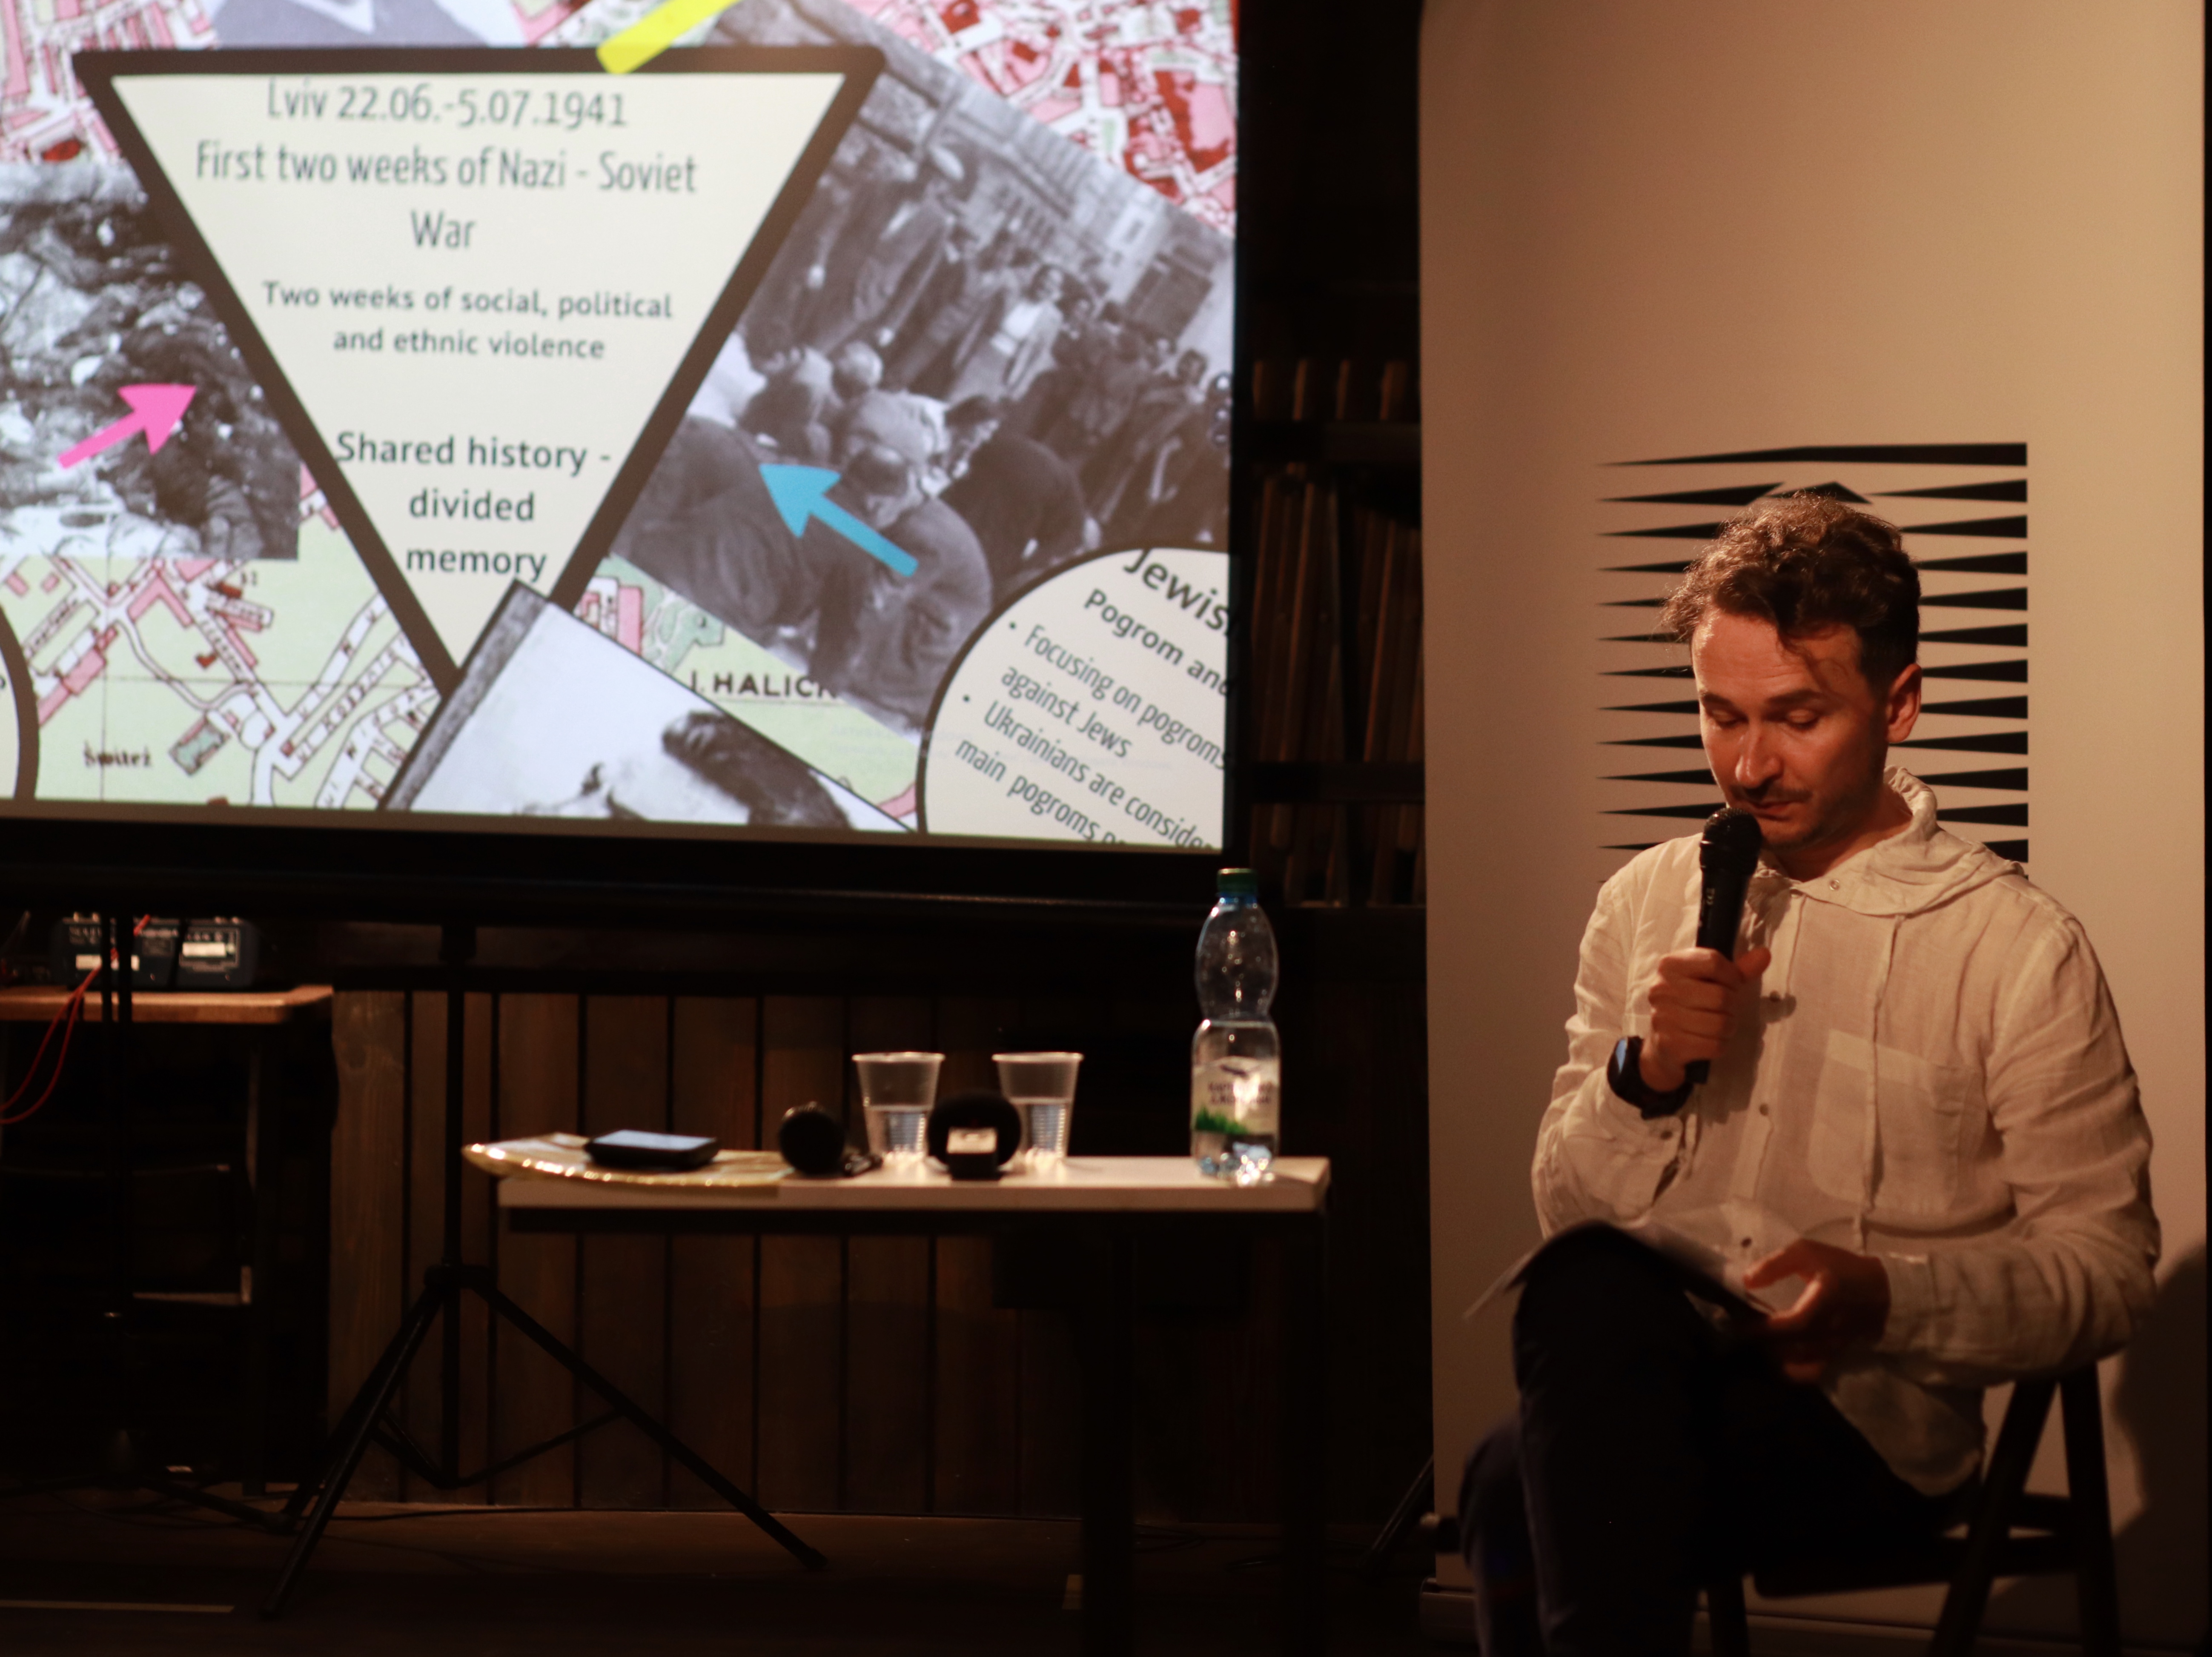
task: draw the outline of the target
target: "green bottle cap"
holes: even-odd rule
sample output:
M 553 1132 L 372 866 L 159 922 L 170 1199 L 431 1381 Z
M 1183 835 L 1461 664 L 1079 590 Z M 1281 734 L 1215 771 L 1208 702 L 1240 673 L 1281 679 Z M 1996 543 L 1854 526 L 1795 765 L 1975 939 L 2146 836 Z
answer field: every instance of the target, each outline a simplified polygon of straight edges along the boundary
M 1217 891 L 1219 895 L 1256 899 L 1257 895 L 1257 880 L 1255 872 L 1249 868 L 1224 868 L 1218 871 Z

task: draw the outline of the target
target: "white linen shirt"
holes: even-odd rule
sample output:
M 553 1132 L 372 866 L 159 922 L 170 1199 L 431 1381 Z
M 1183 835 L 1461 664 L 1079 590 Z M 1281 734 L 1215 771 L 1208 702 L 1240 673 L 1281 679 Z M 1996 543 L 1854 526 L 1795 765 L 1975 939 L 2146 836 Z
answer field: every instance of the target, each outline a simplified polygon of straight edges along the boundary
M 1603 886 L 1583 942 L 1568 1049 L 1538 1136 L 1533 1187 L 1546 1235 L 1583 1220 L 1656 1223 L 1741 1266 L 1801 1235 L 1881 1258 L 1892 1303 L 1879 1344 L 1832 1363 L 1820 1385 L 1899 1476 L 1931 1496 L 1956 1487 L 1976 1470 L 1982 1448 L 1981 1387 L 2025 1375 L 2055 1373 L 2118 1349 L 2150 1306 L 2160 1236 L 2148 1195 L 2148 1131 L 2104 976 L 2081 926 L 2013 864 L 1936 826 L 1933 794 L 1905 770 L 1885 778 L 1911 809 L 1911 826 L 1807 882 L 1761 863 L 1747 899 L 1743 946 L 1768 945 L 1774 958 L 1739 1006 L 1736 1031 L 1679 1114 L 1648 1121 L 1609 1089 L 1605 1070 L 1619 1038 L 1650 1032 L 1649 991 L 1662 956 L 1693 946 L 1701 884 L 1695 835 L 1643 852 Z

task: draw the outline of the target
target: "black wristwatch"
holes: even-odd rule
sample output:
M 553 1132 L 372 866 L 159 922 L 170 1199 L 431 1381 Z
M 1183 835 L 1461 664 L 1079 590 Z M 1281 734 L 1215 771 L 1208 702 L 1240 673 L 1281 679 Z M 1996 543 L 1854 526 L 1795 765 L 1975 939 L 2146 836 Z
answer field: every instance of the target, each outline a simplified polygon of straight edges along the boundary
M 1614 1047 L 1606 1076 L 1612 1092 L 1637 1108 L 1644 1119 L 1653 1120 L 1677 1114 L 1686 1101 L 1693 1085 L 1688 1079 L 1675 1089 L 1664 1094 L 1655 1090 L 1644 1080 L 1640 1069 L 1641 1036 L 1623 1036 Z

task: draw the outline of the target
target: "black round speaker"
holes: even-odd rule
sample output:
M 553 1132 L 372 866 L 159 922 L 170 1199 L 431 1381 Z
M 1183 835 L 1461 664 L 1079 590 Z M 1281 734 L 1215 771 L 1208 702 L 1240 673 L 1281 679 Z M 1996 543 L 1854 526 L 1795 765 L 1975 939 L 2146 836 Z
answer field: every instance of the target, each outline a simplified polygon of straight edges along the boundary
M 839 1122 L 811 1102 L 787 1111 L 777 1130 L 778 1148 L 788 1163 L 800 1174 L 820 1177 L 836 1175 L 842 1172 L 846 1150 L 844 1129 Z
M 927 1128 L 927 1150 L 957 1179 L 994 1179 L 1020 1148 L 1021 1126 L 1018 1112 L 1002 1095 L 987 1089 L 963 1090 L 939 1102 L 930 1113 Z

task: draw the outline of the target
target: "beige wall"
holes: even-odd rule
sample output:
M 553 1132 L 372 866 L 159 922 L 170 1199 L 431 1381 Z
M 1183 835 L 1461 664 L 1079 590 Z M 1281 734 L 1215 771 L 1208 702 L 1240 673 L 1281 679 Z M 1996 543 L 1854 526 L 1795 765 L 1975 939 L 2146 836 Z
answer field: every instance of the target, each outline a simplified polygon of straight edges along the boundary
M 2166 1297 L 2132 1374 L 2107 1369 L 2124 1417 L 2113 1460 L 2130 1635 L 2191 1642 L 2204 1631 L 2204 1179 L 2201 310 L 2202 13 L 2179 0 L 1702 0 L 1693 6 L 1602 0 L 1431 0 L 1425 42 L 1422 185 L 1426 486 L 1436 1435 L 1446 1507 L 1467 1445 L 1512 1401 L 1502 1315 L 1466 1324 L 1459 1312 L 1534 1235 L 1526 1168 L 1569 1003 L 1575 946 L 1597 883 L 1623 859 L 1594 831 L 1607 804 L 1601 762 L 1599 610 L 1600 495 L 1626 493 L 1603 462 L 1791 444 L 2027 440 L 2032 493 L 2032 876 L 2082 918 L 2108 968 L 2158 1139 L 2154 1185 L 2166 1231 Z M 2063 1627 L 2064 1599 L 2035 1588 L 2000 1599 L 1994 1624 Z M 1923 1595 L 1834 1606 L 1854 1617 L 1924 1613 Z M 1638 491 L 1690 484 L 1640 474 Z M 1680 543 L 1629 544 L 1656 558 Z

